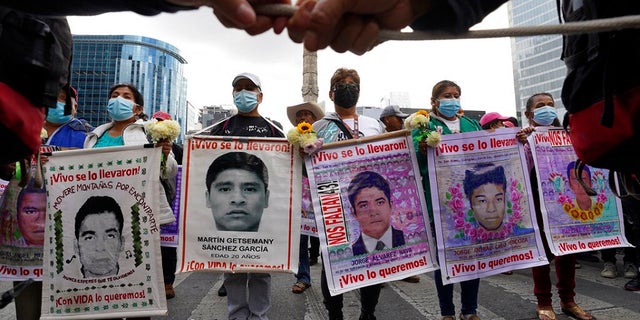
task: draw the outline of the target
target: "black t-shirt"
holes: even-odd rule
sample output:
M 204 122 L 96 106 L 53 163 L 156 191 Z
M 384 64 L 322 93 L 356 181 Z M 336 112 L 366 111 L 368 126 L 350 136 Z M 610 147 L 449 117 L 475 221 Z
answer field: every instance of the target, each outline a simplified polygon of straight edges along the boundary
M 284 137 L 284 134 L 268 121 L 261 117 L 248 117 L 239 115 L 235 115 L 213 127 L 209 135 L 222 136 L 240 136 L 263 137 Z M 280 128 L 282 128 L 281 124 L 275 121 L 270 121 Z

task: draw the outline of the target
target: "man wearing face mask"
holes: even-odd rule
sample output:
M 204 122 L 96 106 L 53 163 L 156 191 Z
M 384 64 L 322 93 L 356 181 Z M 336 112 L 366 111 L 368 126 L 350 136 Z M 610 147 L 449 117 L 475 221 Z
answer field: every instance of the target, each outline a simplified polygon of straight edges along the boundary
M 222 136 L 267 137 L 285 137 L 281 124 L 261 116 L 258 110 L 258 106 L 262 102 L 263 96 L 260 79 L 254 74 L 246 72 L 236 76 L 232 81 L 234 103 L 239 113 L 215 125 L 209 135 Z M 218 291 L 219 296 L 227 296 L 228 319 L 254 319 L 267 320 L 267 313 L 271 306 L 270 298 L 271 276 L 267 273 L 225 273 L 223 286 Z
M 72 87 L 67 85 L 60 90 L 56 107 L 48 110 L 44 125 L 48 137 L 46 143 L 48 145 L 67 148 L 82 148 L 86 136 L 93 128 L 85 122 L 75 118 L 77 107 L 77 91 Z M 67 103 L 71 104 L 71 113 L 66 115 L 64 114 Z M 66 97 L 68 93 L 71 97 Z
M 251 73 L 246 72 L 238 75 L 232 80 L 234 103 L 239 113 L 214 126 L 210 131 L 210 135 L 221 136 L 246 136 L 269 137 L 285 137 L 282 133 L 282 126 L 280 123 L 261 116 L 258 110 L 258 106 L 262 102 L 263 96 L 261 89 L 261 84 L 258 76 Z
M 326 143 L 381 134 L 385 132 L 385 127 L 383 123 L 376 119 L 356 114 L 356 105 L 359 97 L 360 85 L 360 77 L 355 69 L 338 68 L 331 79 L 329 97 L 334 103 L 335 112 L 328 113 L 324 117 L 312 124 L 318 136 L 323 138 Z M 360 297 L 361 307 L 360 320 L 375 320 L 375 310 L 381 290 L 381 284 L 377 284 L 360 288 Z M 323 263 L 321 278 L 321 287 L 325 306 L 328 311 L 330 320 L 340 320 L 344 319 L 342 310 L 343 306 L 343 295 L 330 296 L 325 269 Z

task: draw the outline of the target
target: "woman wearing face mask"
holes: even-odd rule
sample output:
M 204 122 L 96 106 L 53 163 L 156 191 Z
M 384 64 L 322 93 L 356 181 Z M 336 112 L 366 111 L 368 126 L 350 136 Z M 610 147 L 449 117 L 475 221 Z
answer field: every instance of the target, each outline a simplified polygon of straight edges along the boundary
M 142 94 L 138 91 L 136 87 L 130 84 L 117 84 L 109 90 L 107 109 L 111 122 L 98 126 L 91 132 L 87 136 L 84 143 L 84 148 L 96 148 L 129 145 L 139 145 L 149 143 L 142 120 L 136 121 L 136 115 L 142 113 L 144 101 Z M 175 179 L 177 172 L 178 165 L 171 151 L 172 147 L 172 141 L 161 141 L 156 144 L 162 147 L 162 152 L 163 156 L 166 160 L 166 170 L 161 170 L 161 178 L 166 179 Z M 159 224 L 172 223 L 175 219 L 173 212 L 166 198 L 164 189 L 159 182 L 160 205 Z
M 520 142 L 524 143 L 525 153 L 527 164 L 531 177 L 531 183 L 534 201 L 534 205 L 540 230 L 544 232 L 539 202 L 537 185 L 531 148 L 526 137 L 539 126 L 548 126 L 561 127 L 557 116 L 552 95 L 548 93 L 536 93 L 527 100 L 525 114 L 529 122 L 530 126 L 519 131 L 516 136 Z M 542 238 L 545 248 L 546 254 L 550 261 L 554 260 L 557 282 L 558 295 L 561 301 L 561 310 L 577 319 L 588 320 L 593 318 L 590 314 L 577 305 L 574 300 L 575 292 L 575 255 L 552 256 L 546 238 L 543 234 Z M 552 287 L 550 273 L 550 265 L 532 267 L 532 273 L 534 285 L 534 293 L 537 299 L 536 313 L 540 320 L 553 320 L 557 318 L 552 305 Z
M 475 120 L 467 117 L 458 113 L 461 108 L 460 100 L 461 92 L 461 88 L 454 82 L 448 80 L 444 80 L 439 82 L 433 87 L 431 101 L 432 109 L 430 113 L 430 120 L 433 126 L 442 128 L 442 133 L 445 134 L 465 132 L 474 131 L 478 131 L 482 129 L 479 123 Z
M 45 144 L 65 148 L 83 148 L 84 141 L 88 132 L 94 129 L 84 122 L 75 118 L 77 107 L 77 91 L 72 87 L 65 85 L 60 91 L 58 96 L 56 108 L 47 109 L 47 114 L 43 128 L 47 131 L 48 138 Z M 71 103 L 71 113 L 66 115 L 64 114 L 67 103 Z
M 479 122 L 458 113 L 461 107 L 460 103 L 461 89 L 456 83 L 448 80 L 439 81 L 433 88 L 431 100 L 432 108 L 430 115 L 430 127 L 439 129 L 444 134 L 478 131 L 482 130 Z M 479 320 L 477 313 L 477 301 L 480 279 L 474 279 L 460 282 L 461 313 L 459 320 Z M 436 270 L 434 275 L 442 320 L 456 320 L 455 306 L 453 300 L 454 284 L 443 285 L 440 270 Z M 419 142 L 416 147 L 419 167 L 421 173 L 430 221 L 434 221 L 431 199 L 426 154 L 427 146 L 426 142 Z M 419 134 L 417 129 L 411 134 Z

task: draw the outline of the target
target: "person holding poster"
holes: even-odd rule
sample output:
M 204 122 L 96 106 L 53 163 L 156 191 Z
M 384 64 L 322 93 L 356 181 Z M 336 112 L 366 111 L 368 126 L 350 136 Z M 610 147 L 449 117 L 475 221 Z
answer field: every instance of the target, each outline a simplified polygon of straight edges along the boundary
M 142 95 L 134 85 L 130 84 L 116 84 L 110 88 L 108 95 L 109 99 L 107 106 L 107 111 L 112 121 L 97 127 L 90 133 L 87 136 L 84 143 L 84 148 L 96 148 L 129 145 L 139 145 L 149 143 L 142 121 L 136 121 L 137 116 L 143 112 L 143 108 L 144 100 Z M 162 149 L 163 158 L 165 159 L 160 179 L 174 180 L 177 173 L 177 163 L 172 152 L 172 142 L 165 140 L 157 143 Z M 159 224 L 165 224 L 175 221 L 172 209 L 166 198 L 164 187 L 159 183 L 160 204 Z
M 442 80 L 433 86 L 431 100 L 432 109 L 429 115 L 429 126 L 444 134 L 448 134 L 464 132 L 481 131 L 482 129 L 478 121 L 457 113 L 461 108 L 460 102 L 461 88 L 454 81 Z M 477 307 L 477 301 L 480 279 L 473 279 L 460 282 L 461 290 L 461 314 L 460 319 L 467 320 L 477 320 L 481 319 L 476 315 Z M 434 273 L 434 279 L 438 295 L 441 316 L 443 320 L 455 320 L 455 306 L 453 302 L 453 284 L 443 285 L 441 270 L 437 269 Z M 430 220 L 433 224 L 433 211 L 430 194 L 431 190 L 429 183 L 428 167 L 426 155 L 427 141 L 416 141 L 416 136 L 421 134 L 417 128 L 411 132 L 416 145 L 417 157 L 420 169 Z
M 112 121 L 97 127 L 90 133 L 87 136 L 84 143 L 84 148 L 96 148 L 129 145 L 139 145 L 149 143 L 142 121 L 136 121 L 137 116 L 143 112 L 144 99 L 142 95 L 136 87 L 131 84 L 117 84 L 109 88 L 107 110 Z M 177 163 L 171 151 L 172 147 L 172 141 L 161 141 L 156 144 L 162 148 L 163 158 L 166 159 L 164 166 L 165 170 L 161 170 L 161 178 L 170 180 L 175 178 L 177 171 Z M 165 191 L 163 186 L 159 183 L 158 191 L 159 193 L 159 209 L 158 219 L 160 224 L 170 223 L 176 220 L 171 207 L 167 200 Z
M 296 282 L 292 287 L 292 292 L 297 294 L 302 293 L 311 286 L 310 268 L 309 251 L 308 247 L 309 243 L 309 238 L 315 238 L 318 245 L 317 232 L 315 236 L 300 233 L 299 261 L 298 272 L 296 275 Z M 287 114 L 291 124 L 295 126 L 302 122 L 313 123 L 324 116 L 324 112 L 320 106 L 313 102 L 307 102 L 300 104 L 287 107 Z M 302 212 L 303 218 L 313 217 L 313 209 L 310 191 L 309 180 L 306 174 L 306 169 L 303 162 L 302 193 L 303 200 L 302 203 Z
M 334 73 L 330 81 L 329 97 L 334 103 L 335 112 L 329 113 L 313 124 L 319 138 L 323 138 L 326 143 L 380 134 L 384 132 L 384 126 L 379 120 L 364 116 L 359 116 L 356 112 L 356 104 L 359 98 L 360 84 L 360 77 L 355 69 L 338 68 Z M 360 288 L 361 313 L 360 320 L 366 320 L 375 319 L 375 311 L 381 288 L 380 283 Z M 323 265 L 321 277 L 321 287 L 325 306 L 329 313 L 329 320 L 339 320 L 343 319 L 342 309 L 343 305 L 343 295 L 331 296 L 326 278 L 325 263 L 323 258 Z
M 546 92 L 532 95 L 527 101 L 525 115 L 530 123 L 529 127 L 524 128 L 517 133 L 518 140 L 525 144 L 525 152 L 527 159 L 527 166 L 531 173 L 531 185 L 534 196 L 534 204 L 540 231 L 544 233 L 542 215 L 540 207 L 537 185 L 537 178 L 534 173 L 534 162 L 530 145 L 527 140 L 527 136 L 538 126 L 560 126 L 555 109 L 553 96 Z M 544 234 L 542 238 L 547 256 L 550 261 L 554 260 L 557 281 L 556 285 L 561 302 L 562 311 L 578 319 L 589 320 L 593 318 L 590 314 L 577 305 L 574 300 L 575 292 L 575 265 L 576 259 L 574 254 L 555 256 L 551 253 Z M 536 312 L 540 320 L 552 320 L 557 318 L 552 305 L 550 265 L 532 267 L 532 273 L 534 284 L 534 293 L 537 299 Z
M 210 135 L 225 136 L 273 137 L 285 137 L 280 124 L 262 117 L 258 111 L 258 107 L 263 98 L 260 79 L 254 74 L 245 72 L 237 75 L 232 81 L 232 94 L 239 113 L 212 127 Z M 227 306 L 229 319 L 267 319 L 267 313 L 271 306 L 271 276 L 267 273 L 225 273 L 223 287 L 219 289 L 218 295 L 227 295 Z M 262 198 L 263 208 L 268 205 L 267 178 L 266 168 L 260 169 L 264 175 L 262 179 L 258 173 L 251 174 L 262 181 L 264 188 Z M 250 161 L 256 164 L 263 163 L 260 167 L 264 167 L 264 163 L 258 158 L 254 156 Z M 211 186 L 207 177 L 207 188 Z M 245 170 L 234 169 L 235 172 Z M 216 226 L 220 225 L 216 220 Z

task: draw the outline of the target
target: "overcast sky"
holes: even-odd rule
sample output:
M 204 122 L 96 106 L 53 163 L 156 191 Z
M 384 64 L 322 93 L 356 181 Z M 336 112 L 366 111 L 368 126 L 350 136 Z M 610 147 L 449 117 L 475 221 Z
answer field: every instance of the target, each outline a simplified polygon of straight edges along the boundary
M 139 35 L 162 40 L 178 48 L 188 62 L 185 66 L 185 75 L 188 80 L 187 99 L 197 107 L 208 105 L 232 105 L 231 81 L 234 76 L 245 71 L 257 74 L 261 79 L 264 98 L 259 110 L 264 115 L 280 121 L 286 128 L 290 127 L 286 114 L 286 106 L 302 102 L 301 90 L 302 82 L 302 45 L 292 42 L 285 33 L 277 36 L 272 31 L 256 36 L 250 36 L 242 31 L 223 27 L 207 7 L 200 10 L 146 17 L 131 13 L 112 13 L 89 17 L 69 17 L 72 34 L 112 34 Z M 451 80 L 462 86 L 462 109 L 497 111 L 504 115 L 515 116 L 513 79 L 510 44 L 510 38 L 495 39 L 431 41 L 387 41 L 362 56 L 335 53 L 330 48 L 318 52 L 318 70 L 319 102 L 325 101 L 329 112 L 334 108 L 328 97 L 330 77 L 338 67 L 356 68 L 361 77 L 361 93 L 358 106 L 380 106 L 380 99 L 391 92 L 408 92 L 412 108 L 429 108 L 429 98 L 433 84 L 444 79 Z M 509 26 L 506 3 L 474 29 L 504 28 Z

